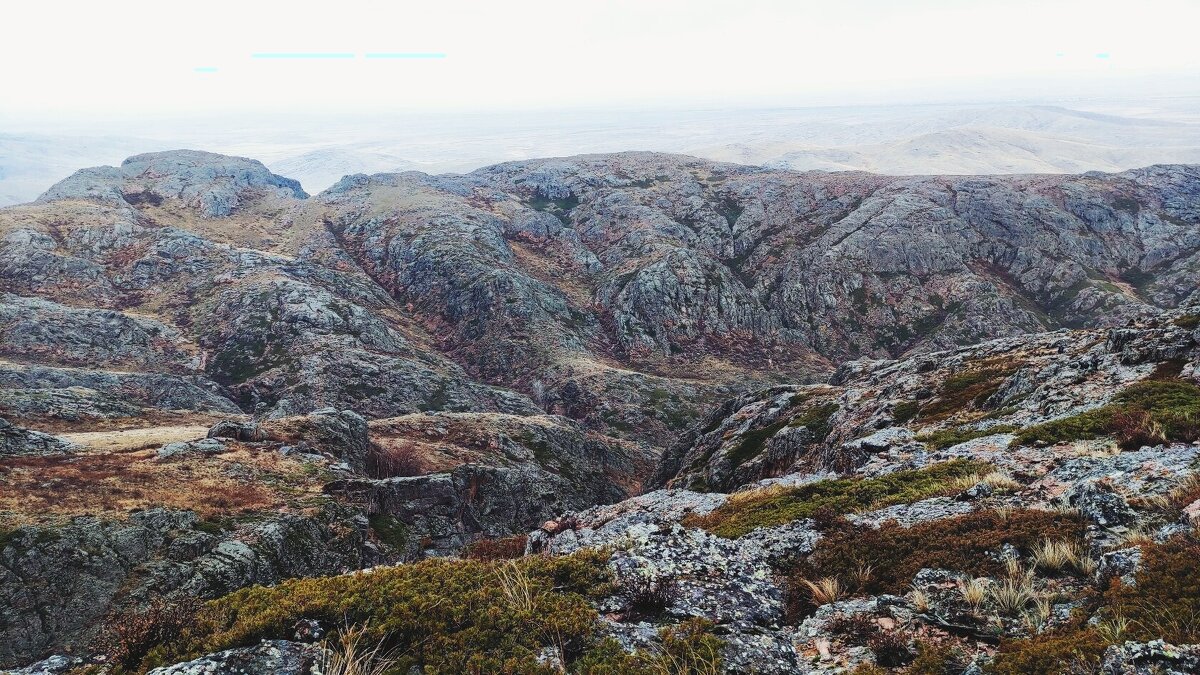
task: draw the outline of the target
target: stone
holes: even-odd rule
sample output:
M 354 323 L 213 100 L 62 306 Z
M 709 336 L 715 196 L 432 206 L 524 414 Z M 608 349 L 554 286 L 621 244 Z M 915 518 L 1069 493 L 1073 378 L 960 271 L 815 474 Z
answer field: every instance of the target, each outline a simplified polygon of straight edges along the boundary
M 204 656 L 194 660 L 151 670 L 147 675 L 243 675 L 253 673 L 271 673 L 275 675 L 320 675 L 328 658 L 325 651 L 314 645 L 280 640 L 262 641 L 257 645 L 232 649 Z

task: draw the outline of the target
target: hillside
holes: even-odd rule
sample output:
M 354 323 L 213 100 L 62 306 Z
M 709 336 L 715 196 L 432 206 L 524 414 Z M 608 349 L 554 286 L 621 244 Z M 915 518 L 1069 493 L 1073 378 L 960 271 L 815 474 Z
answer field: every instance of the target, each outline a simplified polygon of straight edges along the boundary
M 1071 619 L 1080 613 L 1137 641 L 1200 642 L 1194 625 L 1152 625 L 1142 603 L 1157 602 L 1162 569 L 1190 556 L 1199 391 L 1200 168 L 1167 164 L 1115 174 L 893 177 L 862 173 L 799 173 L 645 152 L 502 163 L 464 175 L 352 174 L 317 196 L 254 160 L 178 150 L 75 173 L 29 204 L 0 209 L 0 606 L 0 667 L 15 667 L 54 654 L 105 655 L 136 671 L 234 648 L 233 652 L 164 672 L 301 671 L 321 650 L 308 644 L 349 621 L 401 650 L 400 662 L 438 672 L 534 671 L 560 664 L 581 672 L 653 672 L 663 649 L 740 672 L 824 672 L 865 663 L 899 668 L 926 651 L 1004 672 L 1032 672 L 1021 649 L 1059 637 L 1095 666 L 1115 636 Z M 933 542 L 975 541 L 959 558 Z M 1112 578 L 1138 579 L 1146 595 L 1110 585 Z M 377 573 L 379 597 L 354 590 Z M 1069 549 L 1057 564 L 1044 561 L 1048 545 Z M 1026 594 L 1006 601 L 993 592 L 1007 584 Z M 1179 616 L 1200 600 L 1183 587 Z M 441 604 L 474 608 L 465 615 L 442 615 Z M 275 613 L 226 615 L 243 604 Z M 836 578 L 839 592 L 806 588 Z

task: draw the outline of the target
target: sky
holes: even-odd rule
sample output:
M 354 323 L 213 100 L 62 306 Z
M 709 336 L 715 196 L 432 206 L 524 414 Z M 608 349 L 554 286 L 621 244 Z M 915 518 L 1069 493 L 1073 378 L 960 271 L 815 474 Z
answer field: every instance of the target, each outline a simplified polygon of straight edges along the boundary
M 1134 89 L 1158 82 L 1165 91 L 1200 87 L 1200 53 L 1193 34 L 1200 21 L 1200 0 L 1004 0 L 567 0 L 334 2 L 241 0 L 100 2 L 12 0 L 2 9 L 7 29 L 0 43 L 0 121 L 55 118 L 102 119 L 158 114 L 303 111 L 348 113 L 399 110 L 424 112 L 699 105 L 725 107 L 801 104 L 844 104 L 999 99 Z

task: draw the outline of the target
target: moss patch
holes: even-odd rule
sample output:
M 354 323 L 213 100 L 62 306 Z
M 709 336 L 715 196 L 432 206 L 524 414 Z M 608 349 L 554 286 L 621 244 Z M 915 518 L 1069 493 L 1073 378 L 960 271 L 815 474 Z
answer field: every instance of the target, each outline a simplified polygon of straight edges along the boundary
M 287 580 L 274 587 L 249 587 L 208 603 L 195 622 L 179 638 L 150 650 L 142 669 L 267 639 L 288 637 L 299 618 L 315 619 L 331 626 L 360 625 L 367 645 L 381 642 L 401 656 L 393 672 L 407 672 L 411 666 L 423 666 L 428 673 L 488 672 L 548 672 L 536 659 L 543 647 L 558 644 L 579 645 L 585 651 L 597 642 L 598 614 L 588 605 L 588 597 L 612 590 L 604 553 L 593 551 L 565 557 L 528 557 L 519 561 L 494 563 L 466 560 L 438 559 L 334 577 Z
M 1200 314 L 1186 314 L 1175 319 L 1173 322 L 1176 326 L 1187 329 L 1194 329 L 1198 326 L 1200 326 Z
M 775 526 L 812 516 L 822 509 L 831 509 L 837 513 L 862 512 L 897 504 L 909 503 L 948 493 L 955 478 L 986 471 L 989 467 L 982 463 L 964 460 L 953 460 L 918 470 L 901 471 L 877 478 L 854 478 L 822 481 L 793 488 L 771 488 L 735 494 L 721 507 L 704 516 L 690 516 L 683 522 L 686 526 L 701 527 L 722 537 L 737 538 L 757 528 Z
M 1027 428 L 1017 434 L 1013 444 L 1054 443 L 1097 438 L 1108 435 L 1116 436 L 1122 447 L 1134 447 L 1144 442 L 1157 440 L 1161 442 L 1173 441 L 1190 442 L 1200 437 L 1200 387 L 1191 382 L 1177 379 L 1139 381 L 1122 391 L 1111 404 L 1072 416 Z
M 393 516 L 385 514 L 373 514 L 368 517 L 371 530 L 380 541 L 390 546 L 397 551 L 403 551 L 406 547 L 408 536 L 408 530 L 406 524 Z
M 1077 516 L 1042 510 L 1018 510 L 1007 514 L 985 511 L 920 523 L 904 528 L 893 522 L 884 523 L 879 529 L 854 526 L 842 521 L 827 531 L 813 555 L 792 573 L 807 578 L 835 576 L 847 584 L 856 579 L 858 570 L 870 567 L 871 575 L 857 590 L 867 593 L 903 593 L 921 568 L 947 569 L 976 575 L 998 576 L 1004 572 L 1004 566 L 997 552 L 1007 543 L 1026 553 L 1043 538 L 1081 542 L 1085 523 Z

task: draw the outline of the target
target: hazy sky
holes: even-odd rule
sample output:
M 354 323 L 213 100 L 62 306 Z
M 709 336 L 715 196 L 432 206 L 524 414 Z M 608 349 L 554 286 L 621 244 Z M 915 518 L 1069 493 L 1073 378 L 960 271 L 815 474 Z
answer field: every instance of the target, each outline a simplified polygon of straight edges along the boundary
M 489 109 L 691 104 L 744 105 L 946 100 L 968 96 L 1007 97 L 1069 92 L 1072 87 L 1112 90 L 1165 77 L 1195 85 L 1200 63 L 1194 30 L 1200 23 L 1198 0 L 911 0 L 553 0 L 337 2 L 236 0 L 107 2 L 10 0 L 2 9 L 6 28 L 0 44 L 0 113 L 11 119 L 51 112 L 69 117 L 116 117 L 142 113 L 268 110 Z

